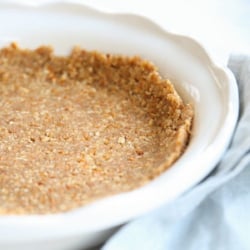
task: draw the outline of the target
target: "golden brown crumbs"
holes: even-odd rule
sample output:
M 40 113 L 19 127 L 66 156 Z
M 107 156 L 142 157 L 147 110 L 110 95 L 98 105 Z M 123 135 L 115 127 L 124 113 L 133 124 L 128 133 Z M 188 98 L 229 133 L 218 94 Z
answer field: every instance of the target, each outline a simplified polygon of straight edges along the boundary
M 130 57 L 115 55 L 108 55 L 97 52 L 89 52 L 76 47 L 68 57 L 57 57 L 49 47 L 41 47 L 35 50 L 21 49 L 14 44 L 0 50 L 0 205 L 0 214 L 41 214 L 63 212 L 79 207 L 102 197 L 132 190 L 145 184 L 169 168 L 184 151 L 188 142 L 193 116 L 193 111 L 190 105 L 185 105 L 170 82 L 159 75 L 154 65 L 138 57 Z

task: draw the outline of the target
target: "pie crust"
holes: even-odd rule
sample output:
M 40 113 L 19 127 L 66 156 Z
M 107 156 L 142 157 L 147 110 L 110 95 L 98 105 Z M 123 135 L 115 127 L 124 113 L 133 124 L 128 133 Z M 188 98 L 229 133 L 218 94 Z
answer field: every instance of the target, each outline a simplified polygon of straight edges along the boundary
M 162 78 L 153 64 L 136 56 L 132 57 L 106 54 L 95 51 L 86 51 L 76 46 L 68 56 L 56 56 L 51 48 L 43 46 L 35 50 L 21 49 L 14 43 L 0 50 L 0 195 L 0 214 L 42 214 L 64 212 L 84 205 L 97 199 L 138 188 L 147 183 L 165 171 L 179 158 L 186 148 L 190 138 L 193 116 L 193 106 L 184 103 L 169 80 Z

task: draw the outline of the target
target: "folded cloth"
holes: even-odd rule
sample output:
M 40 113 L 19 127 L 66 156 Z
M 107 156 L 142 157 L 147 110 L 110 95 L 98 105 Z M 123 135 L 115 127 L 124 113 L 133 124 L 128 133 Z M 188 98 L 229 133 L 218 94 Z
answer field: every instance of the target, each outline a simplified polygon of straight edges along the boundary
M 240 100 L 240 111 L 238 123 L 230 146 L 213 172 L 204 180 L 174 202 L 166 205 L 152 212 L 125 225 L 114 235 L 109 239 L 102 249 L 107 250 L 195 250 L 239 250 L 250 249 L 250 179 L 250 57 L 237 55 L 239 56 L 231 56 L 228 66 L 234 73 L 238 83 Z

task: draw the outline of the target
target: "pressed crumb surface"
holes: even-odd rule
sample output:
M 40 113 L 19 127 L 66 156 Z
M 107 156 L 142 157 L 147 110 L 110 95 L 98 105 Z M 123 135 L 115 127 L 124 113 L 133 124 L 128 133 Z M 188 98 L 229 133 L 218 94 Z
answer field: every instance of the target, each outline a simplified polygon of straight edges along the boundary
M 184 151 L 188 142 L 192 123 L 193 113 L 192 107 L 183 103 L 170 81 L 161 77 L 153 64 L 140 58 L 106 54 L 74 48 L 69 56 L 56 56 L 49 47 L 41 47 L 35 50 L 20 49 L 14 44 L 0 50 L 0 210 L 0 214 L 44 214 L 68 211 L 91 202 L 99 198 L 135 189 L 145 184 L 169 168 Z

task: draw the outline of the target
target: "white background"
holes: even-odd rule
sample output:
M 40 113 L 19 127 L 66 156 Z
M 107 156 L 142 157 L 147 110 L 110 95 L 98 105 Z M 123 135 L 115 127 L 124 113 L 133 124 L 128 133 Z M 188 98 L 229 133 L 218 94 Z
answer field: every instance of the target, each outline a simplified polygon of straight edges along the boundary
M 230 53 L 237 53 L 250 54 L 250 0 L 122 0 L 71 0 L 74 2 L 82 3 L 109 12 L 121 12 L 139 14 L 148 17 L 169 31 L 191 36 L 203 44 L 216 60 L 225 63 Z M 20 0 L 18 2 L 27 2 L 33 5 L 43 2 L 53 2 L 53 0 Z M 59 0 L 54 0 L 56 2 Z
M 124 12 L 130 12 L 147 16 L 168 30 L 174 32 L 192 36 L 202 43 L 205 47 L 217 57 L 223 60 L 231 53 L 239 53 L 250 54 L 250 0 L 173 0 L 128 0 L 124 1 L 112 0 L 81 0 L 80 2 L 96 7 L 102 10 Z

